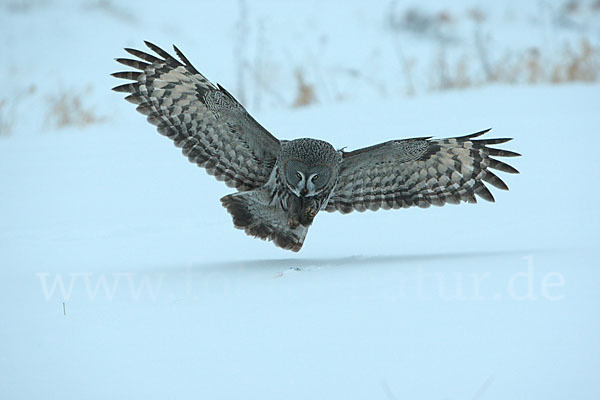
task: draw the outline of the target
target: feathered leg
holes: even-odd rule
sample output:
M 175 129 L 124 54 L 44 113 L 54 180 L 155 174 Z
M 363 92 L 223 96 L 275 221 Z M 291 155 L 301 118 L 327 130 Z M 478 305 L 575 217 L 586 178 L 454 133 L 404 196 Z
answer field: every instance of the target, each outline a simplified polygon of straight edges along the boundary
M 234 193 L 223 197 L 221 201 L 223 205 L 233 217 L 234 226 L 245 231 L 249 235 L 253 236 L 266 240 L 271 240 L 279 247 L 297 252 L 301 249 L 308 229 L 304 224 L 298 224 L 294 226 L 288 222 L 288 213 L 282 209 L 278 201 L 270 202 L 270 191 L 264 187 L 250 191 Z

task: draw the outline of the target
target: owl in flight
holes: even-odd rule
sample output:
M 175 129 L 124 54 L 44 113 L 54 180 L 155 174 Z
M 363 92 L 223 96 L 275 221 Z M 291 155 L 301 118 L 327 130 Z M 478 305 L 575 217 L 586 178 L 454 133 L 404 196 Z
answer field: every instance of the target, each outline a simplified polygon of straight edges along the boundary
M 115 60 L 136 70 L 113 73 L 114 77 L 134 81 L 112 88 L 118 92 L 130 93 L 125 99 L 137 105 L 137 110 L 146 115 L 149 122 L 157 126 L 158 132 L 170 138 L 189 160 L 205 168 L 207 172 L 239 191 L 220 198 L 223 205 L 232 216 L 235 227 L 253 236 L 272 241 L 281 248 L 299 252 L 309 228 L 319 211 L 348 213 L 352 211 L 438 206 L 448 203 L 457 204 L 461 202 L 476 203 L 476 195 L 493 203 L 494 198 L 485 183 L 507 191 L 507 185 L 489 169 L 494 169 L 509 173 L 519 173 L 515 168 L 494 158 L 520 156 L 516 153 L 487 146 L 505 143 L 511 139 L 477 139 L 489 130 L 455 138 L 435 139 L 428 137 L 394 140 L 349 152 L 338 150 L 325 141 L 313 139 L 278 140 L 256 121 L 232 95 L 221 86 L 209 82 L 174 45 L 176 58 L 152 43 L 144 42 L 155 54 L 126 48 L 137 59 L 119 58 Z

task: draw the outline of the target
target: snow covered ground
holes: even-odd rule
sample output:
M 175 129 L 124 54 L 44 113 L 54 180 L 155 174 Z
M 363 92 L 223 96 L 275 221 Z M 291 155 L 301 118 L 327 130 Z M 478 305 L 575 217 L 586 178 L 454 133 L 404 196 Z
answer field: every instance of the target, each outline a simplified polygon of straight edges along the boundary
M 493 126 L 490 136 L 516 138 L 502 147 L 524 154 L 510 161 L 522 174 L 505 177 L 511 192 L 494 191 L 496 203 L 317 216 L 300 254 L 290 253 L 236 230 L 218 198 L 232 191 L 190 163 L 111 88 L 116 84 L 107 74 L 121 68 L 111 59 L 123 55 L 122 46 L 140 46 L 144 38 L 165 45 L 177 42 L 197 68 L 235 92 L 234 22 L 239 17 L 238 2 L 207 3 L 191 12 L 178 2 L 166 11 L 159 1 L 119 8 L 112 2 L 8 2 L 0 11 L 2 59 L 2 83 L 13 102 L 0 115 L 12 130 L 0 138 L 0 319 L 0 398 L 5 399 L 324 398 L 365 399 L 595 399 L 600 397 L 600 266 L 597 260 L 600 213 L 597 206 L 600 84 L 578 83 L 530 86 L 497 84 L 443 92 L 419 90 L 416 96 L 386 95 L 360 87 L 359 95 L 340 101 L 320 95 L 318 104 L 297 110 L 282 106 L 264 91 L 261 102 L 249 85 L 246 90 L 253 115 L 279 138 L 316 137 L 353 149 L 397 137 L 461 135 Z M 267 15 L 269 29 L 281 35 L 268 41 L 272 47 L 299 45 L 298 57 L 311 46 L 312 35 L 298 36 L 306 23 L 341 39 L 329 41 L 326 62 L 361 66 L 360 56 L 352 59 L 352 46 L 366 47 L 387 35 L 373 27 L 389 3 L 377 7 L 306 4 L 291 7 L 274 2 L 248 5 L 249 19 Z M 73 114 L 93 109 L 91 120 L 61 125 L 52 106 L 63 92 L 80 94 L 80 108 L 66 102 Z M 534 3 L 513 3 L 516 19 L 535 10 Z M 382 80 L 400 67 L 382 65 Z M 295 82 L 282 76 L 279 82 L 293 92 Z M 465 0 L 454 14 L 473 7 Z

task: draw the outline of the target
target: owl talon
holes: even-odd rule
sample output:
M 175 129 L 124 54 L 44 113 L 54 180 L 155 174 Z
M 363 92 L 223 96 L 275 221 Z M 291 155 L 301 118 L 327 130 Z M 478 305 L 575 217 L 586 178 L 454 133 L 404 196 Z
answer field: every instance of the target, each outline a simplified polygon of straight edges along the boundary
M 306 211 L 306 215 L 312 219 L 316 216 L 318 212 L 319 211 L 312 207 L 307 207 Z
M 309 206 L 305 210 L 300 221 L 302 225 L 306 226 L 310 226 L 312 223 L 315 217 L 318 212 L 318 210 L 313 207 Z
M 290 217 L 288 220 L 288 224 L 291 229 L 294 229 L 298 227 L 300 223 L 299 219 L 298 218 L 294 216 L 295 217 Z

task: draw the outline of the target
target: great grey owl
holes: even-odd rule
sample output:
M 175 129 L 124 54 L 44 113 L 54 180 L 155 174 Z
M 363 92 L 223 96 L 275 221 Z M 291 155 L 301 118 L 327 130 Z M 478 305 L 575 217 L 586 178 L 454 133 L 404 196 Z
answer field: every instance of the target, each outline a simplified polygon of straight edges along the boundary
M 235 227 L 244 230 L 247 234 L 272 241 L 281 248 L 297 251 L 302 247 L 308 229 L 319 211 L 348 213 L 354 210 L 362 211 L 394 208 L 440 206 L 446 203 L 476 202 L 476 195 L 489 201 L 495 201 L 484 182 L 506 191 L 509 187 L 489 169 L 518 174 L 516 169 L 491 157 L 512 157 L 520 154 L 487 146 L 507 142 L 511 139 L 476 139 L 490 129 L 465 136 L 443 139 L 424 137 L 390 141 L 350 152 L 335 149 L 330 143 L 314 139 L 278 140 L 257 122 L 232 95 L 221 86 L 213 84 L 197 71 L 182 53 L 174 46 L 179 60 L 152 43 L 144 42 L 156 55 L 129 48 L 124 49 L 138 59 L 117 58 L 118 62 L 137 70 L 113 73 L 115 77 L 134 81 L 112 88 L 116 91 L 130 93 L 126 98 L 164 135 L 172 139 L 190 160 L 238 191 L 223 197 L 220 201 L 232 216 Z

